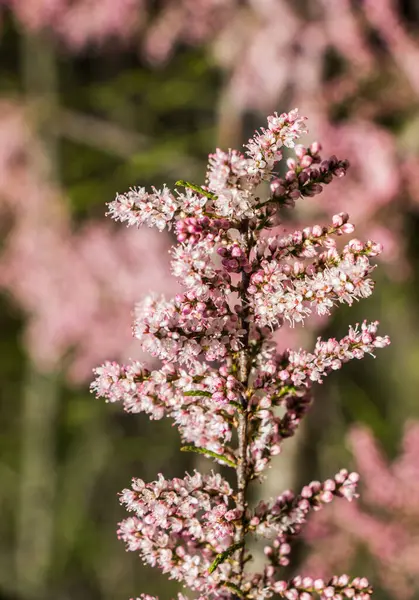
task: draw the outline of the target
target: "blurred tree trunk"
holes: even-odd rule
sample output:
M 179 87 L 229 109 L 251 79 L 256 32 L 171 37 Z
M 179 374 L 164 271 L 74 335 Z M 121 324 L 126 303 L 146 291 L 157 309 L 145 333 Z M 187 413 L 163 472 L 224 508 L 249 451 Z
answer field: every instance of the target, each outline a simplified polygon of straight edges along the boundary
M 59 387 L 55 375 L 43 375 L 37 372 L 33 365 L 29 364 L 23 397 L 23 411 L 21 419 L 21 447 L 19 483 L 20 487 L 17 509 L 16 576 L 18 593 L 24 598 L 47 598 L 46 587 L 51 557 L 53 538 L 56 464 L 55 463 L 55 423 L 57 412 Z
M 16 550 L 16 583 L 19 594 L 24 598 L 42 599 L 48 597 L 47 586 L 53 548 L 56 485 L 56 442 L 55 435 L 60 389 L 57 374 L 41 374 L 33 363 L 28 363 L 24 387 L 21 420 L 21 451 L 20 455 L 19 496 L 17 507 Z M 56 181 L 58 177 L 57 160 L 57 143 L 54 135 L 49 132 L 47 125 L 48 114 L 53 110 L 57 100 L 57 72 L 53 47 L 46 38 L 23 34 L 21 52 L 22 75 L 26 97 L 37 120 L 39 138 L 43 147 L 43 156 L 31 156 L 32 160 L 30 167 L 37 170 L 45 181 Z M 36 218 L 47 219 L 48 214 L 39 214 Z
M 231 148 L 240 148 L 243 142 L 243 113 L 239 108 L 232 95 L 230 81 L 227 79 L 220 91 L 218 103 L 217 118 L 216 145 L 224 150 Z

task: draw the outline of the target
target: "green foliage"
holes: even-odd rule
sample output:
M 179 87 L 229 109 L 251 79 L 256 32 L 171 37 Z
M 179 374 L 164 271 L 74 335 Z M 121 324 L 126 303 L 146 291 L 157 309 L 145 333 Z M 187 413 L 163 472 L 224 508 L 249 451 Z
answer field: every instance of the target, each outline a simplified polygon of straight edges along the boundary
M 193 446 L 185 446 L 180 449 L 183 452 L 193 452 L 204 455 L 209 456 L 217 460 L 222 462 L 231 467 L 235 468 L 237 467 L 236 463 L 224 456 L 220 454 L 204 448 Z
M 238 550 L 244 546 L 244 542 L 240 542 L 232 545 L 223 552 L 217 555 L 213 562 L 209 568 L 208 571 L 210 574 L 214 572 L 218 566 L 224 562 Z

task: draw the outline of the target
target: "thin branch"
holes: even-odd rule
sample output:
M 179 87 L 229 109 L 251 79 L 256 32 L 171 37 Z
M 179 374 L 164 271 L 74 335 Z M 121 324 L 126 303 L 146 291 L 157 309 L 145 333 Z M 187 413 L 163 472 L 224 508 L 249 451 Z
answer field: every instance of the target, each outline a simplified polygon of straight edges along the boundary
M 56 135 L 62 136 L 75 142 L 97 148 L 103 151 L 111 153 L 126 159 L 130 159 L 134 155 L 147 149 L 150 145 L 148 138 L 136 132 L 124 128 L 111 122 L 65 109 L 59 109 L 51 122 L 51 126 Z

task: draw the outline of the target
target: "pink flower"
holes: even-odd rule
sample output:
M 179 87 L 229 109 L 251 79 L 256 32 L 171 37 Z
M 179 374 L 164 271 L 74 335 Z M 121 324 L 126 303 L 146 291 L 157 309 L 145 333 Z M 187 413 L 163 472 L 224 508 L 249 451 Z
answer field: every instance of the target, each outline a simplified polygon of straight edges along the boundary
M 328 314 L 334 305 L 366 298 L 373 292 L 371 259 L 381 252 L 380 244 L 352 239 L 339 252 L 334 237 L 354 233 L 346 213 L 335 214 L 329 227 L 315 225 L 282 237 L 262 237 L 261 231 L 270 229 L 284 204 L 292 205 L 296 199 L 320 193 L 321 185 L 345 174 L 347 163 L 334 157 L 321 161 L 319 144 L 295 148 L 296 159 L 289 159 L 286 178 L 280 182 L 273 171 L 283 145 L 293 149 L 296 139 L 305 131 L 305 121 L 296 110 L 268 118 L 268 127 L 255 135 L 247 146 L 247 157 L 233 151 L 211 154 L 206 187 L 178 181 L 189 192 L 173 195 L 169 190 L 146 192 L 143 188 L 118 197 L 110 206 L 111 216 L 132 225 L 147 224 L 162 230 L 175 224 L 178 244 L 172 251 L 172 271 L 185 291 L 171 299 L 148 295 L 136 308 L 134 334 L 144 349 L 164 363 L 160 370 L 151 371 L 137 361 L 123 366 L 109 362 L 96 369 L 91 391 L 111 402 L 121 401 L 128 412 L 147 412 L 151 418 L 172 417 L 188 450 L 203 454 L 237 471 L 237 488 L 235 492 L 221 475 L 188 475 L 183 479 L 166 480 L 161 474 L 152 484 L 134 479 L 131 489 L 122 490 L 121 501 L 134 516 L 122 521 L 117 532 L 129 550 L 140 552 L 141 559 L 205 596 L 225 600 L 235 595 L 266 600 L 276 593 L 289 600 L 310 600 L 314 592 L 323 599 L 351 598 L 367 600 L 371 592 L 368 580 L 341 576 L 326 582 L 298 576 L 287 582 L 278 580 L 279 568 L 289 563 L 291 537 L 299 534 L 309 514 L 340 496 L 351 502 L 357 495 L 358 475 L 342 469 L 332 480 L 310 482 L 298 496 L 287 490 L 270 503 L 262 503 L 251 511 L 245 494 L 252 480 L 260 478 L 274 456 L 280 453 L 284 440 L 293 435 L 310 406 L 312 385 L 354 358 L 359 359 L 390 343 L 388 337 L 377 336 L 378 322 L 356 324 L 343 339 L 318 340 L 313 352 L 287 350 L 281 355 L 272 341 L 272 332 L 286 323 L 301 323 L 313 313 Z M 245 541 L 249 532 L 273 541 L 264 551 L 268 561 L 262 573 L 244 572 L 244 564 L 250 559 Z M 265 179 L 271 182 L 271 194 L 262 202 L 256 187 Z

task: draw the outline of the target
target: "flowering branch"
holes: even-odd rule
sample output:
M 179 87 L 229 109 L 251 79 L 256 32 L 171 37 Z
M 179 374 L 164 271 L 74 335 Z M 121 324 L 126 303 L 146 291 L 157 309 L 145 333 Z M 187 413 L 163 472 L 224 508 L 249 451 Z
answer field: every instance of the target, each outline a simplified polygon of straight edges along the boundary
M 273 456 L 280 452 L 284 439 L 292 436 L 312 402 L 311 387 L 349 360 L 362 358 L 389 344 L 388 337 L 377 336 L 378 322 L 356 324 L 342 340 L 317 340 L 313 352 L 288 350 L 280 355 L 271 337 L 276 329 L 303 322 L 313 312 L 327 315 L 334 306 L 370 296 L 373 290 L 371 259 L 381 252 L 381 245 L 352 239 L 340 249 L 336 239 L 355 231 L 346 212 L 334 216 L 329 226 L 315 226 L 283 236 L 268 237 L 264 235 L 280 217 L 282 206 L 319 193 L 322 186 L 345 174 L 348 163 L 335 157 L 321 160 L 319 144 L 295 148 L 296 158 L 287 160 L 288 172 L 283 180 L 275 173 L 283 144 L 291 149 L 306 126 L 297 111 L 268 117 L 268 128 L 256 133 L 246 146 L 246 153 L 218 150 L 210 156 L 206 183 L 203 187 L 181 180 L 176 183 L 185 191 L 132 189 L 109 204 L 109 213 L 114 219 L 136 226 L 174 227 L 179 244 L 171 250 L 172 271 L 186 290 L 171 300 L 150 296 L 136 307 L 134 331 L 143 348 L 162 361 L 161 369 L 151 371 L 138 362 L 123 366 L 108 362 L 96 369 L 92 391 L 111 402 L 121 401 L 128 412 L 145 412 L 153 419 L 170 416 L 179 428 L 184 450 L 200 453 L 236 471 L 237 483 L 235 491 L 220 474 L 200 475 L 165 480 L 163 476 L 148 485 L 138 478 L 121 495 L 121 502 L 135 515 L 121 522 L 118 533 L 129 549 L 140 553 L 143 560 L 199 593 L 201 599 L 268 598 L 277 593 L 288 600 L 309 600 L 314 593 L 323 598 L 367 598 L 372 591 L 364 578 L 351 581 L 344 575 L 328 581 L 297 577 L 289 582 L 281 580 L 281 568 L 289 562 L 290 539 L 298 534 L 310 511 L 317 510 L 337 496 L 351 500 L 356 497 L 357 474 L 342 470 L 331 480 L 309 483 L 298 496 L 286 491 L 271 502 L 249 507 L 247 490 L 251 482 L 262 477 Z M 268 561 L 262 573 L 248 573 L 246 565 L 251 559 L 246 545 L 249 534 L 274 540 L 264 551 Z M 271 195 L 263 201 L 258 194 L 264 181 L 270 182 Z

